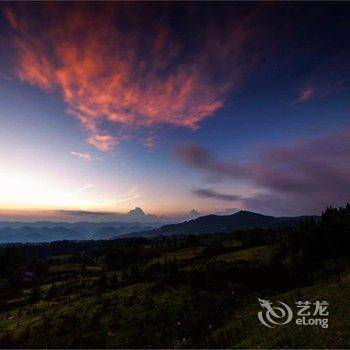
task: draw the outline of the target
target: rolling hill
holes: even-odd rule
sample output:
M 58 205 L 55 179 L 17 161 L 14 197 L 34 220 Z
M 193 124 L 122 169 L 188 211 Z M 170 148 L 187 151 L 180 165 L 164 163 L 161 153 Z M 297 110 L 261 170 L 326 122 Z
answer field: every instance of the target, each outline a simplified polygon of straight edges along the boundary
M 317 220 L 317 216 L 280 217 L 269 216 L 248 211 L 240 211 L 231 215 L 209 215 L 200 217 L 196 219 L 176 224 L 165 225 L 157 229 L 129 234 L 128 235 L 146 236 L 150 235 L 154 236 L 161 235 L 190 234 L 202 234 L 216 232 L 230 232 L 243 229 L 266 228 L 287 228 L 296 226 L 302 219 L 313 218 Z

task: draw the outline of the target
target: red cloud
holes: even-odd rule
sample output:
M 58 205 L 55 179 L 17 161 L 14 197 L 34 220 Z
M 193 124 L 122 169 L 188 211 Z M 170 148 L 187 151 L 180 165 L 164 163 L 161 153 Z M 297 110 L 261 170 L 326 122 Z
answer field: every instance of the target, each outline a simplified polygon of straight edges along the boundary
M 175 35 L 163 19 L 144 24 L 143 15 L 135 6 L 112 4 L 101 7 L 85 4 L 60 6 L 51 4 L 46 6 L 39 5 L 35 14 L 28 13 L 33 9 L 26 6 L 24 11 L 8 9 L 5 14 L 13 34 L 12 41 L 17 54 L 16 74 L 23 81 L 38 86 L 47 91 L 59 91 L 68 107 L 69 113 L 77 118 L 88 133 L 88 142 L 105 151 L 112 149 L 118 142 L 122 130 L 143 126 L 151 126 L 155 124 L 167 124 L 196 129 L 201 121 L 211 116 L 222 107 L 228 90 L 239 83 L 245 70 L 243 66 L 249 66 L 252 60 L 245 49 L 252 36 L 243 23 L 237 23 L 219 34 L 208 30 L 192 51 L 186 48 L 184 40 Z M 126 27 L 119 18 L 121 12 L 128 19 Z M 117 125 L 118 133 L 111 132 L 111 125 Z

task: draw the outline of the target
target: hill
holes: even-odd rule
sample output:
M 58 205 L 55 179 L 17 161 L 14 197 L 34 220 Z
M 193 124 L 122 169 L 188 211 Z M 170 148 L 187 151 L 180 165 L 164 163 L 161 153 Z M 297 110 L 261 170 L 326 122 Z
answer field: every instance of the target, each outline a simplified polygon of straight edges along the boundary
M 164 225 L 157 229 L 129 234 L 128 235 L 144 236 L 153 235 L 151 236 L 164 235 L 187 234 L 203 234 L 213 232 L 231 232 L 244 229 L 265 228 L 287 228 L 297 226 L 300 220 L 310 218 L 310 216 L 286 217 L 274 217 L 248 211 L 240 211 L 231 215 L 210 215 L 199 217 L 199 218 L 177 224 Z M 320 217 L 314 216 L 311 217 L 317 220 Z
M 29 242 L 48 242 L 60 240 L 82 240 L 87 239 L 89 233 L 85 230 L 81 228 L 69 228 L 57 226 L 58 227 L 42 227 L 38 228 L 34 227 L 25 226 L 17 228 L 6 227 L 0 230 L 0 243 L 6 243 Z

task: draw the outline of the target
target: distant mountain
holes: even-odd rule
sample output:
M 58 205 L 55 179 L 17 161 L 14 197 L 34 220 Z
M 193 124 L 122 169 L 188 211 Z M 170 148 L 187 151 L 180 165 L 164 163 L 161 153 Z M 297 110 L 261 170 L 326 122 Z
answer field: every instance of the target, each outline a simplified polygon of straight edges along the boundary
M 77 228 L 70 229 L 63 227 L 41 227 L 39 228 L 27 226 L 24 226 L 19 228 L 15 228 L 7 227 L 0 229 L 0 243 L 6 243 L 29 242 L 47 242 L 61 240 L 83 240 L 88 239 L 89 233 L 83 229 Z
M 30 222 L 14 221 L 0 221 L 0 229 L 7 227 L 15 228 L 26 227 L 33 227 L 38 228 L 47 227 L 51 228 L 55 227 L 76 228 L 82 228 L 91 233 L 93 233 L 98 230 L 104 227 L 112 227 L 117 229 L 122 228 L 126 229 L 130 228 L 141 227 L 145 229 L 148 228 L 155 228 L 164 225 L 164 223 L 157 223 L 147 224 L 137 221 L 128 222 L 120 221 L 106 221 L 92 222 L 88 221 L 72 222 L 65 222 L 43 221 Z
M 57 223 L 44 221 L 46 222 L 35 222 L 31 223 L 17 222 L 0 222 L 0 243 L 34 242 L 48 242 L 62 240 L 76 240 L 99 239 L 107 239 L 130 233 L 154 229 L 156 226 L 142 224 L 138 222 L 126 223 L 128 222 L 85 222 L 69 223 L 61 222 Z
M 230 232 L 242 229 L 267 228 L 284 228 L 296 226 L 302 219 L 310 218 L 310 216 L 288 217 L 279 217 L 269 216 L 247 211 L 240 211 L 231 215 L 211 215 L 203 216 L 193 220 L 187 221 L 177 224 L 165 225 L 157 229 L 127 235 L 129 236 L 133 235 L 137 236 L 185 234 L 199 234 L 219 232 Z M 318 219 L 317 215 L 312 218 Z
M 94 232 L 94 233 L 91 238 L 94 239 L 106 239 L 115 238 L 121 235 L 124 235 L 128 233 L 133 233 L 141 231 L 150 230 L 154 229 L 153 228 L 152 226 L 148 226 L 130 225 L 126 226 L 124 225 L 117 228 L 113 227 L 103 227 Z
M 182 234 L 198 234 L 220 232 L 232 232 L 241 229 L 266 228 L 283 228 L 296 226 L 301 219 L 308 218 L 311 216 L 287 217 L 273 217 L 247 211 L 241 211 L 231 215 L 210 215 L 204 216 L 177 224 L 165 225 L 159 228 L 137 222 L 80 222 L 74 223 L 36 222 L 32 223 L 14 222 L 0 222 L 0 243 L 35 242 L 48 242 L 60 240 L 109 239 L 129 236 L 148 236 Z
M 121 235 L 120 230 L 117 229 L 113 227 L 104 227 L 99 229 L 92 235 L 93 239 L 107 239 L 111 237 Z

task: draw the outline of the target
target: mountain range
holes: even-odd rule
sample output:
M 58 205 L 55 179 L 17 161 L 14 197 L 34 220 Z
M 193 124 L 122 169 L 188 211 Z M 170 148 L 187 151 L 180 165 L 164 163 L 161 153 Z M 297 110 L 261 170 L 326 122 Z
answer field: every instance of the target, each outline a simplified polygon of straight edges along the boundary
M 127 236 L 148 236 L 186 234 L 201 234 L 219 232 L 231 232 L 243 229 L 266 228 L 285 228 L 297 226 L 301 219 L 313 218 L 313 219 L 318 220 L 318 216 L 279 217 L 269 216 L 247 211 L 240 211 L 231 215 L 211 215 L 203 216 L 193 220 L 191 220 L 176 224 L 165 225 L 152 230 L 142 232 L 127 234 Z
M 116 237 L 130 233 L 136 233 L 140 231 L 151 230 L 158 226 L 154 225 L 144 224 L 137 222 L 78 222 L 74 223 L 60 222 L 51 222 L 47 221 L 37 222 L 6 222 L 2 221 L 0 224 L 0 243 L 34 242 L 47 242 L 61 240 L 77 240 L 100 239 L 108 239 L 112 237 Z
M 176 224 L 169 224 L 158 227 L 144 224 L 137 222 L 80 222 L 72 223 L 58 222 L 36 222 L 32 223 L 14 222 L 0 222 L 0 243 L 33 242 L 46 242 L 62 240 L 112 239 L 130 236 L 149 236 L 183 234 L 201 234 L 218 232 L 231 232 L 242 229 L 267 228 L 286 228 L 295 226 L 303 219 L 310 218 L 312 216 L 285 217 L 279 217 L 269 216 L 247 211 L 240 211 L 231 215 L 210 215 L 204 216 L 191 220 Z M 317 220 L 317 215 L 312 217 Z

